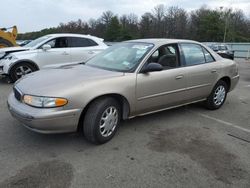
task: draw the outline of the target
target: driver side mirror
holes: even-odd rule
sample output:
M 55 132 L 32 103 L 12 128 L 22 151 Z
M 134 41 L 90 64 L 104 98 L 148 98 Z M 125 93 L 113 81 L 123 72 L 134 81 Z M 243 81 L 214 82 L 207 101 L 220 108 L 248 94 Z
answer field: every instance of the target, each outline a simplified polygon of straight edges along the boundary
M 46 44 L 42 46 L 42 49 L 45 51 L 49 50 L 50 48 L 51 50 L 51 46 L 48 44 Z
M 144 73 L 152 72 L 161 71 L 163 70 L 163 66 L 161 64 L 152 62 L 152 63 L 147 64 L 142 70 L 141 72 Z

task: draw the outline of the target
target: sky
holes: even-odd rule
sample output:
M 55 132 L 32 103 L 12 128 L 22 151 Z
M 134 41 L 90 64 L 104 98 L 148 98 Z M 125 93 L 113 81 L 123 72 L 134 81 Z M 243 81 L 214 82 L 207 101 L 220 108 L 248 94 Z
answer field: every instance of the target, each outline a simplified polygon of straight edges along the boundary
M 10 1 L 6 0 L 2 0 L 1 5 L 0 18 L 0 27 L 10 27 L 16 24 L 20 33 L 35 31 L 38 31 L 45 28 L 54 27 L 58 26 L 61 23 L 65 23 L 74 20 L 82 19 L 83 21 L 87 21 L 91 18 L 99 18 L 103 12 L 109 10 L 119 15 L 133 13 L 139 16 L 146 12 L 150 12 L 155 5 L 163 4 L 168 7 L 171 6 L 177 6 L 186 10 L 191 11 L 199 8 L 204 5 L 207 5 L 210 9 L 215 9 L 220 7 L 236 9 L 242 9 L 247 16 L 250 17 L 250 0 L 14 0 Z

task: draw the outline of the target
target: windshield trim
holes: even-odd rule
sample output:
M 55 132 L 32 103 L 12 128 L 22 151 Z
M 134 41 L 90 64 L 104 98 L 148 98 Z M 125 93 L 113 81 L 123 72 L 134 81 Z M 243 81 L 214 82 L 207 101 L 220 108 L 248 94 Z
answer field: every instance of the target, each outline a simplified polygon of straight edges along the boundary
M 103 67 L 101 67 L 89 64 L 84 64 L 84 65 L 92 67 L 99 69 L 110 71 L 116 72 L 120 72 L 124 73 L 126 71 L 115 69 Z
M 47 42 L 47 41 L 52 39 L 54 37 L 50 36 L 45 36 L 47 35 L 40 37 L 31 42 L 24 46 L 25 47 L 33 49 L 37 49 L 41 47 L 40 46 Z M 35 45 L 33 46 L 26 46 L 28 45 L 36 40 L 40 38 L 42 38 L 42 37 L 46 38 Z

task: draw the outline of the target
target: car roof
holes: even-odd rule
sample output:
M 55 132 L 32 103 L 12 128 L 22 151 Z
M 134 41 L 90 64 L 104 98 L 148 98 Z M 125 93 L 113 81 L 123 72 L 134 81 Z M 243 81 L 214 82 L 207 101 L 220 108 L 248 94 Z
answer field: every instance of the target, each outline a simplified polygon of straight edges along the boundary
M 170 43 L 177 43 L 184 42 L 188 43 L 186 42 L 195 43 L 199 43 L 199 42 L 191 40 L 177 39 L 160 38 L 150 38 L 148 39 L 138 39 L 126 41 L 124 42 L 138 42 L 151 43 L 157 45 L 165 44 Z
M 83 34 L 79 34 L 67 33 L 57 33 L 53 34 L 49 34 L 45 36 L 56 37 L 80 37 L 92 39 L 99 40 L 103 41 L 103 39 L 98 37 L 87 34 L 88 35 Z
M 221 58 L 221 56 L 220 56 L 211 49 L 208 48 L 203 44 L 199 42 L 191 40 L 181 39 L 176 39 L 160 38 L 150 38 L 148 39 L 140 39 L 125 41 L 126 42 L 136 42 L 149 43 L 153 44 L 157 47 L 167 44 L 176 43 L 189 43 L 198 44 L 202 46 L 210 52 L 216 60 L 222 59 Z

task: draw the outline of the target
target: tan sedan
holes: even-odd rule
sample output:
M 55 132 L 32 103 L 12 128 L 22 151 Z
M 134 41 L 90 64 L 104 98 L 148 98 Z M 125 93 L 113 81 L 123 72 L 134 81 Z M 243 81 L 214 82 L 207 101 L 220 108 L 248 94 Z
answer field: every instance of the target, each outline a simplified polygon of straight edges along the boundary
M 18 81 L 14 86 L 13 92 L 9 95 L 8 102 L 9 109 L 12 115 L 28 128 L 41 133 L 55 133 L 70 132 L 79 130 L 83 132 L 88 141 L 99 144 L 109 141 L 114 135 L 117 130 L 121 119 L 126 119 L 192 103 L 204 101 L 207 108 L 212 110 L 220 108 L 226 100 L 227 93 L 235 87 L 239 79 L 238 69 L 236 64 L 233 60 L 224 59 L 205 46 L 195 41 L 167 39 L 142 39 L 120 43 L 109 48 L 85 63 L 81 63 L 72 65 L 66 65 L 36 72 L 26 76 Z

